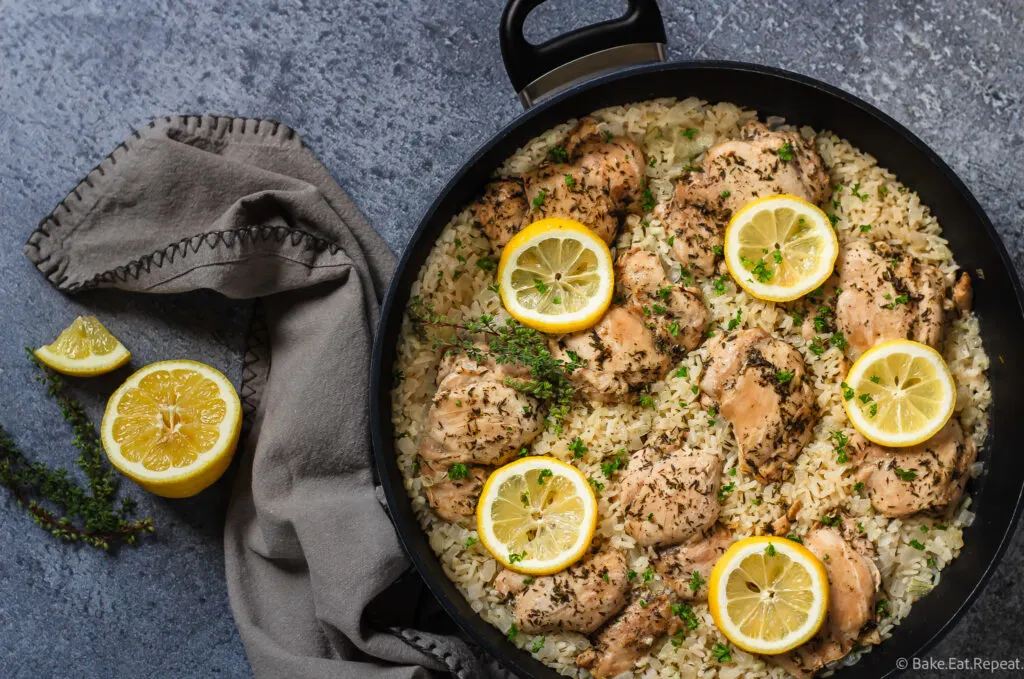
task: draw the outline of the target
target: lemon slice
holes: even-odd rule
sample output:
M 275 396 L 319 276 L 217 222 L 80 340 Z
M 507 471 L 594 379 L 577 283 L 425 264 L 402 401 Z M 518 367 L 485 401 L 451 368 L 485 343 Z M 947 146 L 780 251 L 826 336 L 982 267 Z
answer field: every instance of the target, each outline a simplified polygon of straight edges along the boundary
M 597 502 L 589 483 L 582 473 L 574 467 L 551 457 L 536 456 L 520 459 L 502 467 L 492 473 L 484 485 L 477 506 L 477 527 L 481 542 L 496 559 L 510 569 L 523 573 L 541 575 L 563 570 L 581 558 L 590 544 L 596 527 L 597 515 Z
M 613 264 L 609 248 L 603 239 L 584 225 L 569 219 L 547 218 L 533 223 L 514 236 L 503 250 L 498 271 L 499 290 L 504 306 L 512 316 L 524 324 L 546 333 L 556 334 L 572 332 L 592 326 L 601 318 L 611 301 L 614 290 Z
M 122 344 L 93 316 L 80 316 L 67 328 L 63 331 L 53 343 L 37 349 L 35 353 L 36 357 L 48 367 L 63 374 L 75 376 L 89 376 L 103 374 L 114 370 L 129 362 L 131 355 L 127 348 Z
M 843 404 L 854 428 L 868 439 L 878 444 L 893 447 L 915 446 L 935 435 L 947 422 L 954 410 L 956 399 L 956 386 L 948 368 L 941 355 L 931 347 L 914 341 L 900 339 L 883 343 L 868 350 L 853 364 L 844 383 Z
M 725 262 L 732 277 L 746 292 L 759 299 L 779 302 L 794 300 L 812 291 L 826 281 L 833 271 L 839 250 L 838 241 L 828 216 L 814 205 L 798 197 L 781 194 L 763 197 L 747 204 L 733 216 L 726 230 L 724 245 Z
M 237 444 L 241 423 L 241 407 L 237 392 L 225 376 L 210 366 L 190 360 L 172 360 L 150 364 L 131 375 L 109 399 L 101 425 L 101 439 L 106 452 L 114 466 L 149 492 L 166 497 L 192 497 L 216 481 L 228 467 Z
M 828 609 L 829 587 L 827 573 L 821 561 L 802 545 L 784 538 L 763 536 L 746 538 L 733 544 L 715 564 L 709 580 L 709 609 L 718 628 L 733 644 L 751 653 L 774 655 L 786 652 L 804 643 L 814 636 L 823 623 Z

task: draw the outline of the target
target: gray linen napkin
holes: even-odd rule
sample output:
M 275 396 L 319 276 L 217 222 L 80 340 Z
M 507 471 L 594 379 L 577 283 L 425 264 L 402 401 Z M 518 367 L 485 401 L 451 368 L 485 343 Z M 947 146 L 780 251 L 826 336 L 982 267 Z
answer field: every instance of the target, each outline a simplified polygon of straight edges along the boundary
M 409 602 L 432 603 L 415 574 L 403 578 L 409 566 L 373 486 L 368 429 L 369 356 L 381 298 L 395 261 L 386 246 L 294 131 L 274 121 L 183 115 L 154 121 L 122 143 L 67 196 L 30 237 L 24 252 L 57 288 L 68 293 L 99 287 L 163 294 L 210 288 L 233 298 L 260 298 L 250 337 L 241 392 L 249 429 L 238 451 L 237 475 L 225 527 L 226 576 L 234 616 L 256 676 L 319 679 L 329 677 L 419 678 L 449 671 L 460 678 L 509 676 L 459 637 L 414 628 L 428 621 Z

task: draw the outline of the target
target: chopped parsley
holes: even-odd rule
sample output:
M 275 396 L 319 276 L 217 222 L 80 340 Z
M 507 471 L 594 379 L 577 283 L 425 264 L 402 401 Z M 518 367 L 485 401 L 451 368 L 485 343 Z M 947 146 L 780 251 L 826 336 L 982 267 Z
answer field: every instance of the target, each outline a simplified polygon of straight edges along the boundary
M 781 384 L 787 384 L 793 379 L 794 375 L 794 371 L 781 370 L 776 372 L 775 376 L 778 383 Z
M 509 640 L 513 640 L 517 637 L 518 633 L 518 629 L 516 624 L 512 622 L 512 624 L 508 630 L 506 636 Z
M 467 465 L 463 463 L 453 463 L 448 470 L 449 479 L 456 480 L 467 478 L 469 474 L 469 469 Z
M 686 128 L 680 131 L 680 135 L 688 139 L 689 140 L 693 140 L 697 135 L 699 131 L 695 128 Z
M 668 330 L 669 334 L 673 337 L 679 336 L 680 329 L 678 321 L 674 321 L 668 325 Z
M 591 477 L 592 478 L 588 478 L 588 481 L 593 488 L 595 492 L 602 492 L 605 487 L 603 483 Z
M 582 442 L 581 438 L 577 435 L 570 443 L 568 447 L 573 454 L 573 458 L 579 459 L 583 457 L 585 453 L 590 449 Z
M 800 536 L 793 534 L 786 535 L 786 539 L 799 544 L 803 544 L 803 540 Z
M 731 194 L 731 193 L 728 189 L 721 191 L 720 197 L 723 199 L 728 198 Z
M 481 269 L 485 271 L 491 271 L 496 268 L 497 264 L 492 258 L 486 256 L 482 257 L 479 257 L 476 262 L 476 266 Z
M 657 163 L 657 159 L 653 157 L 651 157 L 649 161 L 648 165 L 651 169 L 655 167 Z
M 730 494 L 735 490 L 735 482 L 731 482 L 721 486 L 718 492 L 718 498 L 721 502 L 723 500 Z
M 768 266 L 764 259 L 760 258 L 750 270 L 759 282 L 766 283 L 770 281 L 773 277 L 774 273 Z
M 689 604 L 672 603 L 671 606 L 671 612 L 685 622 L 689 630 L 694 630 L 700 625 L 696 615 Z
M 642 574 L 642 579 L 643 583 L 647 583 L 653 580 L 654 576 L 654 568 L 649 566 Z
M 876 613 L 879 618 L 884 618 L 890 616 L 890 610 L 889 601 L 885 599 L 880 599 L 876 604 L 875 609 Z
M 850 400 L 854 397 L 855 393 L 853 389 L 845 381 L 841 383 L 842 395 L 844 400 Z
M 834 448 L 837 455 L 837 462 L 841 464 L 846 464 L 848 461 L 848 452 L 847 445 L 849 442 L 849 437 L 842 431 L 832 431 L 830 437 L 834 443 Z
M 572 174 L 564 174 L 564 181 L 567 188 L 571 190 L 575 188 L 576 181 Z
M 884 185 L 878 187 L 877 194 L 880 199 L 884 199 L 887 194 L 889 193 L 889 189 Z
M 733 661 L 730 649 L 725 645 L 721 643 L 716 643 L 712 649 L 712 653 L 717 662 L 722 663 L 728 663 Z
M 715 406 L 709 406 L 707 410 L 708 418 L 708 426 L 713 426 L 716 421 L 715 419 L 717 414 L 717 410 Z
M 908 470 L 904 470 L 898 467 L 894 468 L 894 472 L 900 480 L 905 481 L 911 481 L 917 478 L 916 472 Z
M 534 278 L 534 287 L 542 294 L 548 292 L 549 286 L 539 279 Z
M 731 331 L 736 329 L 740 325 L 742 317 L 742 308 L 737 309 L 736 315 L 728 321 L 728 330 Z
M 858 394 L 858 399 L 865 404 L 872 402 L 873 399 L 871 395 L 866 393 Z
M 645 212 L 651 211 L 655 205 L 655 200 L 652 192 L 649 186 L 646 185 L 641 195 L 641 209 Z
M 547 190 L 542 190 L 533 198 L 532 204 L 533 210 L 538 210 L 544 203 L 546 199 L 547 194 Z
M 533 640 L 531 647 L 531 652 L 535 654 L 539 652 L 543 647 L 545 645 L 546 637 L 542 636 Z
M 851 194 L 858 198 L 862 201 L 866 201 L 869 197 L 865 194 L 861 194 L 858 192 L 860 187 L 860 183 L 856 183 L 851 189 Z
M 553 472 L 549 469 L 540 469 L 537 480 L 538 485 L 544 485 L 546 478 L 553 477 Z
M 601 463 L 601 470 L 606 478 L 611 478 L 615 471 L 625 466 L 626 462 L 628 461 L 625 449 L 620 449 L 612 459 Z
M 829 214 L 827 215 L 830 221 L 833 228 L 835 228 L 837 225 L 840 219 L 839 215 L 833 214 Z
M 639 403 L 642 407 L 653 408 L 654 406 L 654 398 L 649 394 L 645 394 L 640 397 Z
M 677 377 L 683 378 L 688 377 L 689 374 L 687 366 L 682 366 L 676 370 L 675 375 Z
M 627 578 L 628 580 L 632 580 L 636 578 L 638 574 L 633 570 L 629 569 L 627 573 Z
M 876 375 L 873 375 L 869 377 L 869 379 L 872 383 L 879 384 L 881 380 L 880 376 Z
M 712 246 L 712 251 L 715 256 L 724 256 L 724 246 L 716 244 Z
M 822 517 L 821 522 L 823 525 L 830 526 L 834 527 L 840 525 L 841 519 L 838 514 L 830 514 Z
M 567 163 L 569 159 L 568 153 L 565 147 L 560 145 L 552 148 L 548 151 L 548 159 L 556 163 Z
M 773 544 L 769 542 L 765 552 L 766 556 L 772 557 L 776 556 L 777 552 Z
M 859 481 L 854 484 L 854 492 L 858 494 L 862 492 L 865 486 L 865 484 L 863 481 Z
M 699 591 L 706 581 L 696 569 L 692 574 L 689 583 L 689 589 L 695 593 Z
M 871 230 L 872 226 L 871 224 L 862 224 L 858 227 L 862 233 L 865 233 Z
M 763 500 L 760 498 L 755 497 L 750 500 L 750 503 L 755 506 L 759 506 L 762 504 Z
M 845 350 L 848 343 L 843 332 L 837 330 L 832 336 L 829 341 L 831 345 L 840 349 L 841 350 Z
M 778 264 L 782 263 L 783 257 L 781 251 L 776 248 L 772 253 L 772 257 L 775 263 Z
M 812 341 L 808 348 L 811 352 L 817 356 L 821 356 L 825 351 L 826 348 L 819 337 L 815 337 Z
M 775 151 L 781 161 L 787 162 L 793 160 L 794 156 L 794 151 L 791 143 L 787 141 Z
M 508 557 L 509 563 L 511 564 L 523 561 L 527 556 L 527 554 L 525 550 L 520 553 L 510 553 Z
M 726 290 L 725 284 L 727 279 L 723 274 L 714 280 L 714 290 L 716 294 L 724 294 Z
M 925 551 L 925 546 L 915 538 L 910 541 L 909 543 L 911 547 L 919 551 Z
M 465 540 L 464 545 L 467 549 L 472 547 L 478 543 L 478 538 L 471 536 Z

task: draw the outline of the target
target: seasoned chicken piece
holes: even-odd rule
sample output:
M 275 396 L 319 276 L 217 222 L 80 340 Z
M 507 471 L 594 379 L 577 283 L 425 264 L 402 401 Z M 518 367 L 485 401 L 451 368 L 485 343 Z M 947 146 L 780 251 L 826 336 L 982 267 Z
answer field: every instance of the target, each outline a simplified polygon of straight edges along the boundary
M 816 204 L 824 200 L 830 193 L 830 179 L 822 160 L 813 144 L 794 131 L 772 131 L 759 122 L 751 121 L 741 129 L 739 139 L 722 142 L 708 149 L 701 163 L 702 172 L 691 174 L 687 183 L 686 202 L 717 210 L 725 219 L 756 198 L 774 194 L 790 194 Z
M 444 466 L 456 463 L 500 464 L 508 460 L 522 447 L 534 439 L 543 428 L 538 401 L 505 384 L 506 377 L 521 378 L 529 376 L 516 366 L 497 365 L 490 361 L 478 362 L 462 353 L 442 359 L 438 375 L 438 387 L 429 409 L 425 431 L 420 447 L 420 455 L 431 464 Z
M 937 511 L 954 510 L 958 506 L 978 451 L 972 439 L 964 437 L 960 425 L 954 417 L 932 438 L 915 446 L 904 448 L 886 448 L 869 442 L 857 435 L 850 446 L 860 460 L 856 478 L 865 483 L 865 489 L 874 509 L 887 517 L 903 517 L 927 510 Z
M 751 121 L 741 131 L 739 139 L 721 142 L 708 149 L 703 158 L 700 172 L 689 173 L 677 183 L 672 201 L 662 217 L 668 232 L 674 236 L 673 249 L 680 262 L 695 272 L 710 276 L 714 271 L 715 247 L 721 247 L 723 230 L 733 213 L 758 197 L 781 193 L 795 195 L 817 204 L 829 195 L 829 177 L 821 158 L 812 143 L 794 131 L 772 131 L 759 122 Z
M 769 481 L 781 480 L 790 472 L 792 461 L 798 456 L 812 436 L 816 412 L 814 393 L 805 376 L 805 365 L 799 352 L 788 343 L 774 338 L 759 329 L 748 329 L 716 338 L 710 348 L 705 372 L 700 385 L 703 391 L 718 402 L 720 414 L 732 424 L 739 448 L 739 456 L 742 469 Z
M 667 277 L 657 254 L 638 248 L 633 248 L 619 257 L 616 264 L 616 278 L 627 292 L 626 307 L 644 318 L 646 323 L 655 333 L 659 350 L 677 359 L 700 344 L 706 336 L 706 330 L 711 317 L 704 304 L 700 290 L 695 288 L 684 288 L 672 283 Z
M 821 629 L 811 640 L 789 652 L 778 656 L 766 656 L 765 659 L 782 667 L 795 676 L 802 678 L 810 678 L 826 664 L 842 658 L 858 643 L 873 642 L 879 638 L 871 633 L 874 627 L 874 612 L 875 596 L 881 584 L 881 578 L 868 542 L 862 539 L 846 540 L 838 528 L 822 527 L 812 530 L 804 539 L 804 545 L 824 562 L 829 582 L 829 605 L 826 619 Z
M 569 378 L 587 397 L 596 401 L 611 402 L 623 399 L 631 391 L 662 378 L 671 365 L 668 356 L 658 350 L 656 337 L 639 316 L 620 306 L 612 306 L 593 328 L 550 340 L 552 355 L 563 360 L 570 360 L 567 352 L 572 351 L 587 361 L 587 365 L 573 372 Z
M 515 595 L 513 612 L 518 630 L 533 634 L 562 630 L 590 634 L 626 605 L 629 584 L 627 563 L 623 553 L 616 551 L 608 551 L 585 557 L 581 562 L 564 571 L 548 576 L 539 576 L 531 581 L 511 571 L 504 571 L 494 580 L 497 592 Z
M 689 202 L 688 187 L 685 183 L 681 182 L 676 184 L 672 199 L 667 207 L 661 213 L 661 218 L 666 230 L 673 238 L 673 251 L 679 262 L 691 272 L 705 276 L 712 276 L 715 271 L 715 261 L 723 245 L 723 224 L 726 220 L 719 220 L 714 209 L 702 205 Z
M 484 483 L 489 475 L 489 470 L 476 466 L 469 466 L 467 476 L 453 480 L 449 475 L 449 468 L 443 465 L 432 464 L 423 459 L 420 469 L 420 476 L 425 479 L 423 486 L 427 500 L 438 516 L 444 520 L 469 526 L 473 524 L 477 502 Z
M 670 599 L 662 595 L 648 601 L 640 600 L 633 602 L 623 613 L 600 634 L 594 647 L 583 652 L 576 659 L 577 665 L 587 669 L 598 679 L 610 679 L 631 670 L 636 662 L 645 655 L 661 636 L 674 634 L 680 628 L 681 622 L 672 612 Z
M 577 148 L 580 155 L 574 163 L 546 164 L 525 176 L 526 198 L 531 209 L 528 218 L 530 222 L 549 217 L 570 218 L 585 224 L 610 244 L 616 237 L 622 216 L 633 209 L 643 189 L 644 167 L 643 153 L 633 142 L 625 138 L 614 138 L 607 142 L 586 142 Z
M 911 339 L 938 348 L 943 334 L 943 304 L 946 288 L 941 272 L 937 268 L 923 263 L 883 242 L 872 243 L 862 240 L 854 240 L 843 247 L 837 264 L 840 292 L 836 301 L 836 324 L 848 341 L 847 353 L 854 358 L 878 343 L 894 339 Z
M 501 179 L 490 182 L 485 188 L 483 195 L 471 205 L 470 209 L 474 223 L 481 228 L 491 241 L 495 251 L 500 251 L 508 242 L 528 222 L 529 207 L 522 179 L 513 179 Z
M 654 563 L 654 567 L 676 594 L 683 599 L 705 601 L 708 595 L 708 582 L 712 569 L 717 561 L 734 541 L 734 536 L 728 528 L 718 524 L 708 534 L 696 536 L 688 542 L 663 551 Z
M 952 296 L 954 307 L 962 313 L 966 313 L 971 311 L 973 303 L 973 293 L 971 276 L 965 271 L 960 270 L 958 274 L 952 289 Z
M 713 453 L 676 450 L 664 455 L 654 448 L 647 447 L 633 453 L 623 475 L 619 497 L 625 522 L 625 530 L 642 546 L 677 544 L 702 532 L 714 524 L 719 515 L 720 505 L 717 497 L 724 460 Z

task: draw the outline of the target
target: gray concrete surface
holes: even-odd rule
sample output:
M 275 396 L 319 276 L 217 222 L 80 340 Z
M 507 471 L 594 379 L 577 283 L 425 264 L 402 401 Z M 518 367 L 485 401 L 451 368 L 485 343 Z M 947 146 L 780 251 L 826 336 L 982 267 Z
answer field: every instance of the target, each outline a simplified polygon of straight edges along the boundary
M 38 220 L 134 126 L 160 114 L 207 112 L 279 119 L 297 128 L 396 251 L 403 247 L 424 207 L 471 151 L 521 110 L 502 70 L 495 29 L 503 2 L 303 0 L 208 2 L 155 0 L 0 2 L 0 420 L 34 456 L 51 463 L 73 464 L 69 432 L 54 425 L 58 412 L 35 383 L 21 347 L 45 342 L 79 312 L 95 312 L 133 349 L 136 365 L 177 355 L 212 362 L 237 380 L 248 308 L 207 294 L 162 299 L 101 292 L 69 300 L 52 290 L 22 255 L 22 244 Z M 1024 6 L 1014 0 L 908 2 L 783 0 L 663 2 L 672 58 L 726 58 L 775 65 L 812 75 L 864 97 L 910 127 L 943 156 L 975 192 L 1002 235 L 1018 267 L 1024 267 L 1022 92 L 1024 88 Z M 245 677 L 251 674 L 232 621 L 223 583 L 220 526 L 225 499 L 223 483 L 191 500 L 172 502 L 147 496 L 126 482 L 123 490 L 139 499 L 141 511 L 155 518 L 159 533 L 142 547 L 110 555 L 58 544 L 31 524 L 6 496 L 0 497 L 0 677 Z M 931 656 L 1015 658 L 1023 640 L 1017 575 L 1024 566 L 1024 547 L 1019 532 L 985 593 Z M 535 12 L 527 32 L 536 39 L 613 14 L 624 2 L 557 0 Z M 120 375 L 80 384 L 77 391 L 95 415 Z M 948 672 L 908 672 L 913 677 L 957 676 Z

